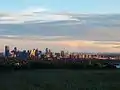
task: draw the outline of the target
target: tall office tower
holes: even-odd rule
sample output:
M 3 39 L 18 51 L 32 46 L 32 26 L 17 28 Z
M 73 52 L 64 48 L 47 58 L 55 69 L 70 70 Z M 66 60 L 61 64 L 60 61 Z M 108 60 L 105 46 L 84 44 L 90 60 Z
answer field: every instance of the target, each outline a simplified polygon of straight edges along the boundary
M 64 57 L 65 55 L 64 51 L 61 51 L 61 56 Z
M 48 54 L 48 48 L 46 48 L 45 53 Z
M 49 48 L 48 52 L 51 53 L 51 50 Z
M 35 53 L 36 58 L 38 58 L 39 54 L 39 50 L 37 49 L 36 48 Z
M 9 46 L 5 46 L 5 57 L 8 57 L 10 53 L 9 52 Z
M 14 47 L 14 51 L 16 52 L 17 51 L 17 47 Z
M 17 55 L 17 47 L 14 47 L 14 51 L 13 49 L 14 53 L 14 57 L 18 56 Z

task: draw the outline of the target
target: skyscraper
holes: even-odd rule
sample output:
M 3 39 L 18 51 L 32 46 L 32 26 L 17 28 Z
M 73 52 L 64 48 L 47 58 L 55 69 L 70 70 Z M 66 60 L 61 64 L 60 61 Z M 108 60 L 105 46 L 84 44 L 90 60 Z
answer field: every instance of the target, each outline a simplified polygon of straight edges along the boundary
M 64 51 L 61 51 L 61 56 L 64 57 L 65 55 Z
M 45 50 L 46 55 L 47 54 L 48 54 L 49 51 L 47 47 Z
M 14 47 L 14 51 L 16 52 L 17 51 L 17 47 Z
M 9 46 L 5 46 L 5 57 L 8 57 L 10 53 L 9 52 Z

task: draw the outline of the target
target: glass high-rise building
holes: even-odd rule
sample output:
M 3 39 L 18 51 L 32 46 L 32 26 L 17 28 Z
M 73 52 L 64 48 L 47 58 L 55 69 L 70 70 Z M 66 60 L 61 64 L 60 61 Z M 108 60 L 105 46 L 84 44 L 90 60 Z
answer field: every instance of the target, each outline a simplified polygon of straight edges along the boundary
M 9 46 L 5 46 L 5 57 L 8 57 L 10 53 L 9 54 L 10 49 L 9 51 Z

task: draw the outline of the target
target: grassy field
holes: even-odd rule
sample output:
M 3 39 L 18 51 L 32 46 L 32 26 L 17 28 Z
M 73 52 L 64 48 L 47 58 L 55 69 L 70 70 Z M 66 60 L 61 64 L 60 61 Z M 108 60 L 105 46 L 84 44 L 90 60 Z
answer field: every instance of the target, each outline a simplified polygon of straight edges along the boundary
M 50 70 L 52 69 L 48 70 L 48 69 L 46 70 L 38 70 L 20 71 L 2 72 L 0 74 L 0 90 L 120 90 L 120 70 Z

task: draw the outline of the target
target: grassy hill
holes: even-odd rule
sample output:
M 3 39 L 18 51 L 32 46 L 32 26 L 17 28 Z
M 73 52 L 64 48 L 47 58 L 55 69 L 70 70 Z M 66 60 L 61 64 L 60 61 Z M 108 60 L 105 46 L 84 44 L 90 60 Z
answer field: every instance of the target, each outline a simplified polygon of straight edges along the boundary
M 7 72 L 1 72 L 0 75 L 0 81 L 1 79 L 0 86 L 0 90 L 120 90 L 120 70 L 64 70 L 60 69 L 58 70 L 48 69 L 44 70 L 40 69 L 42 70 L 31 70 Z

